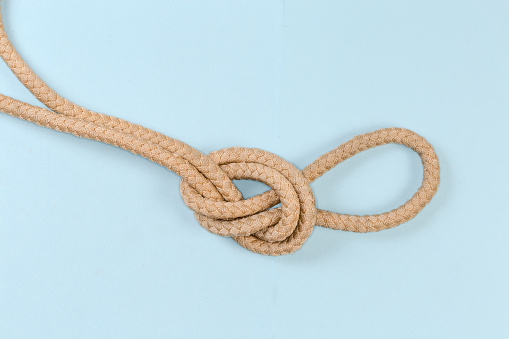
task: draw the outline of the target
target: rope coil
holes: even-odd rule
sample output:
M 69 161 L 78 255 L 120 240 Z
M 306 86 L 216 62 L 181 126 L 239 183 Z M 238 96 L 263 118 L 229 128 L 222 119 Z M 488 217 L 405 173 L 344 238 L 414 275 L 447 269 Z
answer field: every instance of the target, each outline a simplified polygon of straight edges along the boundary
M 0 111 L 10 115 L 45 127 L 113 145 L 146 158 L 169 169 L 182 177 L 180 191 L 185 204 L 193 211 L 198 222 L 208 231 L 222 236 L 231 237 L 243 247 L 253 252 L 268 255 L 280 255 L 294 252 L 300 248 L 310 235 L 315 225 L 335 229 L 358 232 L 371 232 L 391 228 L 412 219 L 427 205 L 437 191 L 440 171 L 437 157 L 432 147 L 424 138 L 409 130 L 401 128 L 387 128 L 357 136 L 333 150 L 321 156 L 301 171 L 287 161 L 272 153 L 258 149 L 234 147 L 224 149 L 205 155 L 185 143 L 139 125 L 114 117 L 92 111 L 77 105 L 62 97 L 53 90 L 32 71 L 13 47 L 7 36 L 0 13 L 0 56 L 20 81 L 47 109 L 34 106 L 0 94 Z M 423 181 L 416 193 L 403 205 L 386 213 L 364 216 L 348 215 L 317 209 L 313 192 L 309 184 L 340 163 L 362 151 L 390 143 L 400 144 L 412 149 L 420 156 L 423 167 Z M 265 183 L 271 190 L 245 200 L 232 181 L 240 179 L 255 180 Z

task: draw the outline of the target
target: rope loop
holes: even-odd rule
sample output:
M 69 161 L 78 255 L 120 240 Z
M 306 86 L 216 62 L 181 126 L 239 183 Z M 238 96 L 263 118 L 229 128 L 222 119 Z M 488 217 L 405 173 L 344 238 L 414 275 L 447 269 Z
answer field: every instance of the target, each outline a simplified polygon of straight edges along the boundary
M 180 191 L 185 204 L 195 212 L 195 217 L 202 226 L 212 233 L 233 238 L 244 247 L 253 252 L 269 255 L 278 255 L 291 253 L 300 248 L 310 235 L 314 225 L 330 228 L 358 232 L 372 232 L 394 227 L 415 217 L 431 199 L 437 189 L 439 181 L 439 170 L 438 159 L 432 147 L 424 138 L 409 130 L 401 128 L 388 128 L 357 136 L 316 160 L 301 172 L 289 162 L 269 152 L 257 149 L 243 148 L 231 148 L 219 150 L 208 155 L 226 174 L 230 180 L 249 179 L 265 183 L 273 189 L 245 200 L 240 196 L 235 199 L 229 199 L 234 193 L 222 197 L 222 199 L 204 197 L 183 178 L 180 187 Z M 362 151 L 390 143 L 400 144 L 412 149 L 420 156 L 423 167 L 423 180 L 421 186 L 411 199 L 397 209 L 381 214 L 365 216 L 348 215 L 317 209 L 310 183 L 343 161 Z M 280 203 L 282 207 L 272 208 Z

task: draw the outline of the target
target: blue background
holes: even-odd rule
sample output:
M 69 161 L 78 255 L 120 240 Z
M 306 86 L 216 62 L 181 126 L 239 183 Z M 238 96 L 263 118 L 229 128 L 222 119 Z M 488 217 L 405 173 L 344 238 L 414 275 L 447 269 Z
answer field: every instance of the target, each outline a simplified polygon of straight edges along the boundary
M 0 114 L 0 338 L 509 338 L 509 255 L 507 134 L 509 119 L 509 2 L 505 1 L 200 1 L 2 0 L 2 12 L 10 39 L 31 67 L 60 94 L 88 108 L 139 123 L 180 139 L 205 153 L 228 146 L 256 147 L 274 152 L 301 168 L 354 135 L 390 126 L 407 127 L 426 137 L 439 153 L 443 179 L 437 195 L 416 219 L 396 228 L 374 234 L 355 234 L 316 227 L 308 242 L 296 254 L 280 257 L 266 257 L 249 253 L 230 239 L 212 235 L 200 227 L 179 196 L 177 176 L 161 167 L 114 147 L 64 134 Z M 418 156 L 405 147 L 390 145 L 362 153 L 342 164 L 312 184 L 319 207 L 345 213 L 364 214 L 383 212 L 403 204 L 419 186 L 422 173 Z M 0 68 L 0 91 L 21 100 L 40 105 L 2 64 Z M 246 196 L 265 190 L 262 184 L 238 183 Z

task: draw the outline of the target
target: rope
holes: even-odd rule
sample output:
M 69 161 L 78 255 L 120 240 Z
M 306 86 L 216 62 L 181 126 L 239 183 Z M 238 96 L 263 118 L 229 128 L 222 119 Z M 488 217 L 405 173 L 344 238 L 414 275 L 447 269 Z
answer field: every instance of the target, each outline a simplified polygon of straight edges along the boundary
M 439 166 L 438 159 L 432 147 L 424 138 L 409 130 L 401 128 L 388 128 L 357 136 L 317 159 L 301 171 L 290 163 L 274 154 L 259 149 L 235 147 L 222 149 L 206 155 L 180 141 L 139 125 L 114 117 L 88 110 L 60 96 L 35 74 L 16 51 L 7 37 L 0 13 L 0 56 L 20 81 L 47 109 L 34 106 L 0 94 L 0 111 L 10 115 L 51 129 L 110 144 L 144 157 L 167 168 L 182 177 L 180 191 L 185 204 L 193 211 L 198 222 L 206 229 L 215 234 L 231 238 L 250 251 L 266 255 L 278 255 L 291 253 L 299 249 L 309 237 L 315 225 L 334 229 L 358 232 L 371 232 L 391 228 L 412 219 L 426 206 L 435 194 L 439 184 Z M 423 169 L 423 181 L 416 193 L 403 205 L 386 213 L 364 216 L 342 214 L 317 209 L 310 183 L 340 163 L 362 151 L 390 143 L 401 144 L 415 151 L 421 158 Z M 245 200 L 232 181 L 240 179 L 256 180 L 264 183 L 272 189 Z

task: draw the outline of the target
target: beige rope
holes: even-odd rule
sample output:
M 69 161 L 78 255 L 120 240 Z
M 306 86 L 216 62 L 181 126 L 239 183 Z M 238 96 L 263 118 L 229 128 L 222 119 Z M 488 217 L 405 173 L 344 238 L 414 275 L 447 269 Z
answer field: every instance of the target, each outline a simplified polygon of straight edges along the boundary
M 49 109 L 37 107 L 0 94 L 0 111 L 45 127 L 113 145 L 142 156 L 169 169 L 182 177 L 180 191 L 185 204 L 194 211 L 197 221 L 210 232 L 223 236 L 231 237 L 247 250 L 266 255 L 278 255 L 291 253 L 300 248 L 310 235 L 314 225 L 356 232 L 372 232 L 394 227 L 415 217 L 433 197 L 439 185 L 439 166 L 437 157 L 431 145 L 422 137 L 411 131 L 401 128 L 388 128 L 357 136 L 320 157 L 302 171 L 278 156 L 263 150 L 239 147 L 222 149 L 206 156 L 197 150 L 184 143 L 144 127 L 110 116 L 94 112 L 73 103 L 57 94 L 32 71 L 16 51 L 7 37 L 0 15 L 0 55 L 15 75 L 32 94 Z M 405 145 L 419 154 L 423 167 L 423 179 L 421 187 L 405 204 L 389 212 L 366 216 L 347 215 L 317 209 L 310 183 L 343 161 L 362 151 L 390 143 Z M 245 200 L 233 183 L 233 179 L 246 179 L 260 181 L 271 187 L 269 191 Z

